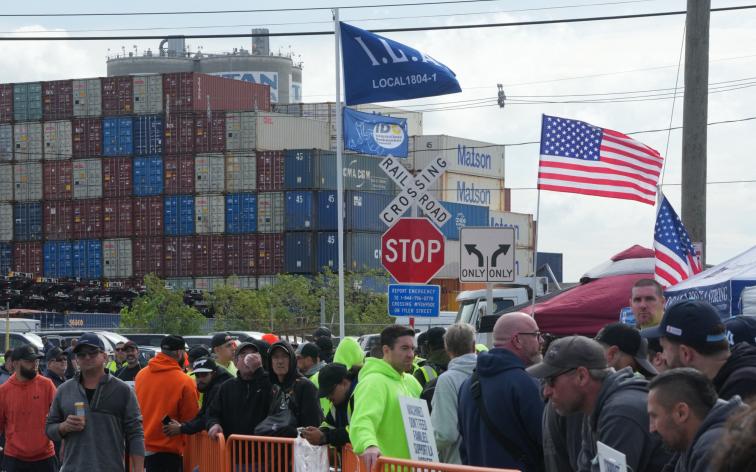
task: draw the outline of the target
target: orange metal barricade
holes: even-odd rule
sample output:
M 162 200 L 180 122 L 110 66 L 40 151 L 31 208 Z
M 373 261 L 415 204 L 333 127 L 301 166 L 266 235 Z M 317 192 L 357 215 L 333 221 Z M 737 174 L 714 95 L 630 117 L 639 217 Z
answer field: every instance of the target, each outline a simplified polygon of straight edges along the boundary
M 200 472 L 220 472 L 226 470 L 226 442 L 222 434 L 219 434 L 218 439 L 214 440 L 209 437 L 206 430 L 196 434 L 186 436 L 186 444 L 184 449 L 183 462 L 183 470 L 190 472 L 197 470 Z
M 503 469 L 476 467 L 451 464 L 427 462 L 407 460 L 381 456 L 374 467 L 373 472 L 485 472 L 519 472 L 511 469 Z M 367 467 L 353 451 L 350 445 L 346 445 L 343 450 L 342 456 L 343 462 L 343 468 L 342 472 L 368 472 Z
M 226 470 L 232 472 L 288 472 L 293 470 L 293 448 L 294 438 L 263 437 L 259 436 L 231 435 L 228 439 L 226 446 Z

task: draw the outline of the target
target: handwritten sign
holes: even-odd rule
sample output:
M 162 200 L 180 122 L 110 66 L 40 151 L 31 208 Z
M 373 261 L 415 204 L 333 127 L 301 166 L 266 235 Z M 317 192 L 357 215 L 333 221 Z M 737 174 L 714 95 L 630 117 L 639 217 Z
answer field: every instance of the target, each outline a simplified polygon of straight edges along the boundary
M 435 441 L 434 430 L 430 420 L 430 415 L 425 401 L 420 399 L 399 396 L 399 399 L 409 451 L 412 460 L 431 462 L 438 462 L 438 453 Z
M 597 456 L 600 472 L 628 472 L 628 468 L 626 464 L 626 459 L 625 454 L 608 446 L 598 440 L 597 445 Z

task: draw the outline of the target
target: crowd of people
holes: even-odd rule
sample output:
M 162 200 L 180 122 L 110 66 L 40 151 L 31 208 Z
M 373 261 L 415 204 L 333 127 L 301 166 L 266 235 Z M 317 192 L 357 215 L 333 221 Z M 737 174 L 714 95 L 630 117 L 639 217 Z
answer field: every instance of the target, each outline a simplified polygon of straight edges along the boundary
M 209 345 L 188 349 L 182 336 L 164 336 L 157 355 L 145 364 L 139 359 L 139 346 L 132 342 L 117 344 L 111 360 L 101 338 L 95 333 L 82 334 L 68 352 L 51 346 L 42 353 L 29 344 L 7 352 L 0 374 L 0 432 L 4 437 L 2 471 L 68 471 L 85 470 L 181 471 L 186 436 L 206 431 L 211 438 L 236 434 L 303 438 L 312 444 L 340 447 L 348 443 L 370 469 L 382 455 L 407 459 L 412 457 L 405 432 L 400 397 L 426 399 L 440 462 L 535 472 L 599 471 L 601 444 L 622 454 L 632 472 L 756 470 L 756 406 L 748 402 L 756 400 L 756 335 L 752 320 L 738 317 L 723 323 L 717 311 L 705 301 L 683 301 L 666 308 L 661 287 L 654 280 L 642 279 L 633 287 L 630 302 L 638 327 L 615 322 L 604 327 L 595 337 L 569 336 L 546 342 L 535 319 L 524 313 L 506 313 L 495 322 L 491 350 L 475 344 L 475 328 L 463 323 L 428 330 L 417 337 L 414 329 L 394 324 L 380 332 L 380 346 L 366 354 L 354 338 L 340 339 L 334 352 L 334 340 L 327 328 L 318 328 L 311 341 L 294 346 L 284 340 L 249 340 L 240 343 L 226 332 L 214 335 Z M 46 371 L 38 373 L 42 357 L 46 359 Z

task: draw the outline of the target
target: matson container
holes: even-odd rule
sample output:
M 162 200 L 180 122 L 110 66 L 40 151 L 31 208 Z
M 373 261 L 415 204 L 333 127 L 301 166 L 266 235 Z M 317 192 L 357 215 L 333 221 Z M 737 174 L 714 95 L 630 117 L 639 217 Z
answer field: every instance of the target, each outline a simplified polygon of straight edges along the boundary
M 13 160 L 14 143 L 13 134 L 13 125 L 9 124 L 0 124 L 0 160 L 5 161 L 9 161 Z
M 139 114 L 157 114 L 163 112 L 162 76 L 158 74 L 153 75 L 133 76 L 133 105 L 134 113 Z
M 42 167 L 41 163 L 23 163 L 19 164 L 14 164 L 13 168 L 14 190 L 14 200 L 19 201 L 37 201 L 42 199 Z
M 73 80 L 73 115 L 77 117 L 96 117 L 102 115 L 102 84 L 99 78 Z
M 74 158 L 91 157 L 96 157 L 102 154 L 103 135 L 102 130 L 102 120 L 99 118 L 76 118 L 72 120 L 72 153 Z
M 345 212 L 345 230 L 360 231 L 379 231 L 383 232 L 387 229 L 385 225 L 378 216 L 383 209 L 391 202 L 394 197 L 393 194 L 369 192 L 346 191 L 344 196 Z
M 43 251 L 41 242 L 16 242 L 13 246 L 13 271 L 32 274 L 34 276 L 42 276 L 43 270 Z
M 128 157 L 117 157 L 113 158 L 102 159 L 102 177 L 103 197 L 130 197 L 132 194 L 132 174 L 133 170 L 132 165 L 132 159 Z
M 215 111 L 207 113 L 197 113 L 195 116 L 195 152 L 199 153 L 218 152 L 223 153 L 226 148 L 225 112 L 219 111 Z
M 193 258 L 194 260 L 194 271 L 192 275 L 197 275 L 220 276 L 225 275 L 226 265 L 226 256 L 225 249 L 226 247 L 224 237 L 220 236 L 195 236 L 194 241 L 195 249 Z
M 19 83 L 13 84 L 14 118 L 15 121 L 33 121 L 42 119 L 42 99 L 41 95 L 42 89 L 40 82 L 32 82 L 30 83 Z
M 109 117 L 102 120 L 102 129 L 103 139 L 102 156 L 124 156 L 133 154 L 133 120 L 129 117 Z
M 449 172 L 445 172 L 435 181 L 430 190 L 439 200 L 474 205 L 486 206 L 493 211 L 504 211 L 506 207 L 504 184 L 504 180 L 500 178 L 481 177 L 472 175 L 465 175 Z
M 276 150 L 290 148 L 296 149 L 305 148 L 327 149 L 329 145 L 329 139 L 328 124 L 304 118 L 293 117 L 288 115 L 269 113 L 257 113 L 255 135 L 256 133 L 255 150 Z
M 132 246 L 132 241 L 129 239 L 105 239 L 102 244 L 103 272 L 103 277 L 108 278 L 128 278 L 133 275 L 132 262 L 133 255 Z
M 336 184 L 335 154 L 329 151 L 323 151 L 316 149 L 298 149 L 284 151 L 284 188 L 288 190 L 305 189 L 335 188 Z
M 190 235 L 194 233 L 195 211 L 195 198 L 191 195 L 179 195 L 175 196 L 168 196 L 164 197 L 164 234 L 172 236 Z
M 257 212 L 258 222 L 257 227 L 259 233 L 279 233 L 284 231 L 284 196 L 283 192 L 270 192 L 268 193 L 258 193 L 258 208 Z
M 150 236 L 163 236 L 164 208 L 164 199 L 159 195 L 154 197 L 137 197 L 133 198 L 133 215 L 134 235 L 139 237 Z
M 73 237 L 77 239 L 102 238 L 103 223 L 102 225 L 103 215 L 102 199 L 87 199 L 85 200 L 74 200 L 73 209 L 73 223 L 72 227 L 73 233 Z
M 107 198 L 103 199 L 103 238 L 131 237 L 134 233 L 133 216 L 133 204 L 130 197 L 123 197 L 119 198 Z
M 266 191 L 277 191 L 283 189 L 284 179 L 284 158 L 283 151 L 263 151 L 257 153 L 257 189 L 259 192 Z
M 74 183 L 73 196 L 75 199 L 102 198 L 102 159 L 82 159 L 73 161 L 73 185 Z
M 380 254 L 382 233 L 364 232 L 351 232 L 346 234 L 345 245 L 346 256 L 345 257 L 345 266 L 348 270 L 356 272 L 381 268 L 381 258 Z
M 0 84 L 0 122 L 9 122 L 13 120 L 13 84 Z
M 46 241 L 43 246 L 43 262 L 44 268 L 43 273 L 45 277 L 59 278 L 72 277 L 73 271 L 73 262 L 72 243 L 69 241 Z
M 61 240 L 68 239 L 72 239 L 73 233 L 73 201 L 69 200 L 58 200 L 54 201 L 45 201 L 43 211 L 43 223 L 44 235 L 46 239 Z
M 226 273 L 230 275 L 245 276 L 256 275 L 257 259 L 258 255 L 257 248 L 257 235 L 249 234 L 251 235 L 225 236 L 226 269 Z
M 102 242 L 97 239 L 88 239 L 84 240 L 73 241 L 72 247 L 73 257 L 73 276 L 82 278 L 93 279 L 102 278 Z
M 136 196 L 141 196 L 158 195 L 163 193 L 163 162 L 161 156 L 150 156 L 146 157 L 136 157 L 133 161 L 133 194 Z
M 73 196 L 73 164 L 71 160 L 65 161 L 52 161 L 43 163 L 43 198 L 47 200 L 71 199 Z
M 531 276 L 533 273 L 533 257 L 534 253 L 532 248 L 515 248 L 515 276 Z
M 533 247 L 534 242 L 533 221 L 533 215 L 509 212 L 490 211 L 489 214 L 489 227 L 510 227 L 515 229 L 515 238 L 517 247 Z
M 270 275 L 282 273 L 284 270 L 284 239 L 283 234 L 259 234 L 257 237 L 257 273 L 260 275 Z
M 72 122 L 67 119 L 62 121 L 54 121 L 44 122 L 43 128 L 44 159 L 48 160 L 57 160 L 70 159 L 72 156 Z
M 38 123 L 18 123 L 14 125 L 13 133 L 14 143 L 14 157 L 16 161 L 34 161 L 41 160 L 43 156 L 42 135 L 42 124 Z
M 163 120 L 162 116 L 156 115 L 151 115 L 147 116 L 140 116 L 134 117 L 133 123 L 134 156 L 154 155 L 163 153 Z
M 167 194 L 189 194 L 194 193 L 195 189 L 194 185 L 195 179 L 195 157 L 191 155 L 169 155 L 164 157 L 164 192 Z
M 233 151 L 228 151 L 225 155 L 225 183 L 227 192 L 255 191 L 257 186 L 257 161 L 255 152 Z
M 218 194 L 216 195 L 196 195 L 195 200 L 195 232 L 198 234 L 222 234 L 225 230 L 225 204 L 223 195 Z
M 235 234 L 254 233 L 257 228 L 257 195 L 252 193 L 238 193 L 234 194 L 227 194 L 225 197 L 225 213 L 226 233 Z
M 408 166 L 417 170 L 422 169 L 440 155 L 444 157 L 447 162 L 447 172 L 454 172 L 463 174 L 504 179 L 505 147 L 500 145 L 445 135 L 423 135 L 410 137 L 410 156 L 407 160 Z
M 197 193 L 204 192 L 223 192 L 225 187 L 225 168 L 224 155 L 221 153 L 209 154 L 198 154 L 195 158 L 195 174 L 196 178 L 194 188 Z
M 194 147 L 194 117 L 190 114 L 176 114 L 172 113 L 166 117 L 164 132 L 165 138 L 164 145 L 166 154 L 190 154 L 195 152 Z
M 132 260 L 133 264 L 133 275 L 141 278 L 150 273 L 154 274 L 158 276 L 163 276 L 163 269 L 164 265 L 163 254 L 164 246 L 162 238 L 151 237 L 153 238 L 134 238 L 132 248 L 133 256 Z
M 316 271 L 323 271 L 324 268 L 328 268 L 331 270 L 337 270 L 338 258 L 338 246 L 337 233 L 333 232 L 317 232 L 316 253 Z
M 194 237 L 190 236 L 184 237 L 168 237 L 164 238 L 164 248 L 163 252 L 164 258 L 164 275 L 168 277 L 189 277 L 194 275 L 194 254 L 195 250 Z
M 14 198 L 14 193 L 13 164 L 0 164 L 0 201 L 5 202 L 11 202 Z
M 32 203 L 16 203 L 13 208 L 14 240 L 19 241 L 38 241 L 42 239 L 42 204 L 38 202 Z
M 13 208 L 12 204 L 8 203 L 0 203 L 0 241 L 11 241 L 13 238 Z
M 6 274 L 13 270 L 13 246 L 9 243 L 0 243 L 0 273 Z M 241 283 L 241 280 L 238 282 Z
M 165 96 L 165 107 L 166 113 L 174 113 L 186 111 L 225 110 L 237 111 L 242 110 L 270 110 L 270 96 L 269 87 L 252 83 L 191 72 L 163 74 L 163 96 Z
M 43 120 L 69 120 L 73 115 L 73 80 L 48 81 L 42 83 L 42 94 L 43 116 Z
M 102 86 L 102 116 L 128 115 L 133 113 L 133 85 L 131 76 L 118 76 L 114 77 L 101 78 Z
M 285 231 L 308 231 L 314 229 L 315 225 L 314 216 L 314 192 L 310 191 L 291 191 L 285 193 Z
M 295 233 L 285 233 L 284 267 L 285 273 L 305 273 L 309 274 L 314 272 L 315 265 L 315 256 L 314 243 L 315 233 L 311 232 L 299 232 Z

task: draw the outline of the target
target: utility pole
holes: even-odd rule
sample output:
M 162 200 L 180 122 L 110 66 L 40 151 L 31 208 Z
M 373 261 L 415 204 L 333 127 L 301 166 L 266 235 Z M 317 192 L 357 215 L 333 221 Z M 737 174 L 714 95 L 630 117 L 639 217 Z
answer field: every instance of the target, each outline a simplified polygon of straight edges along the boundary
M 701 262 L 705 263 L 706 249 L 706 226 L 707 132 L 710 11 L 711 0 L 687 0 L 686 30 L 685 39 L 684 105 L 683 114 L 682 171 L 682 203 L 681 210 L 683 222 L 688 231 L 693 242 L 701 244 Z

